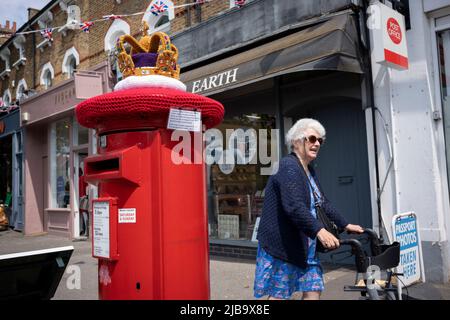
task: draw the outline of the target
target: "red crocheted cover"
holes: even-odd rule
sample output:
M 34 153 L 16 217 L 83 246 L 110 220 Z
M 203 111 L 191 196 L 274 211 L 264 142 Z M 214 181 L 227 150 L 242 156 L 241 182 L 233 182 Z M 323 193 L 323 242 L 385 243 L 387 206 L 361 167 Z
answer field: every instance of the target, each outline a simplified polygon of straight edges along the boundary
M 76 108 L 76 114 L 78 121 L 82 126 L 96 129 L 100 132 L 115 130 L 155 127 L 158 128 L 166 128 L 170 108 L 177 108 L 200 111 L 202 116 L 202 123 L 208 128 L 214 127 L 222 121 L 224 114 L 224 109 L 221 103 L 209 98 L 194 94 L 173 89 L 161 88 L 134 88 L 105 94 L 88 99 L 79 104 Z

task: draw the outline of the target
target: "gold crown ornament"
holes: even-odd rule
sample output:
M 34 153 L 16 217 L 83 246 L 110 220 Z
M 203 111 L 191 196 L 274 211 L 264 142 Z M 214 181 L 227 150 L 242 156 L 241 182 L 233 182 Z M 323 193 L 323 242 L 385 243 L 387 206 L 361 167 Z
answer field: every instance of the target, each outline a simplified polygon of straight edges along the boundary
M 119 38 L 117 44 L 118 55 L 117 56 L 120 70 L 124 78 L 131 76 L 161 75 L 177 79 L 179 80 L 180 68 L 177 63 L 178 55 L 178 49 L 172 44 L 168 35 L 162 32 L 158 32 L 148 35 L 149 25 L 143 20 L 142 38 L 138 41 L 130 35 L 124 35 Z M 131 47 L 130 54 L 127 53 L 124 43 L 128 43 Z

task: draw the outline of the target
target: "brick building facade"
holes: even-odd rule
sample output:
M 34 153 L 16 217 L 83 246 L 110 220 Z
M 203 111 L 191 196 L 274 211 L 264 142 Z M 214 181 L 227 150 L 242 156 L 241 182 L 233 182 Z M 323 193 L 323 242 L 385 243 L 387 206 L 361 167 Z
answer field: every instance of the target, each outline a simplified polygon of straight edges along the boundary
M 17 100 L 17 86 L 21 81 L 26 83 L 26 91 L 31 90 L 38 92 L 46 89 L 43 80 L 43 68 L 50 70 L 52 78 L 52 86 L 57 85 L 70 77 L 63 66 L 68 54 L 75 51 L 77 70 L 88 70 L 109 58 L 105 47 L 105 37 L 114 21 L 101 21 L 96 22 L 89 33 L 85 33 L 78 29 L 73 30 L 67 29 L 59 31 L 59 28 L 53 30 L 53 42 L 46 41 L 38 32 L 22 35 L 18 40 L 3 38 L 4 42 L 0 48 L 0 52 L 5 52 L 11 72 L 0 81 L 0 93 L 2 94 L 9 89 L 11 96 L 11 102 Z M 148 11 L 149 7 L 153 1 L 119 1 L 111 0 L 105 1 L 93 0 L 60 0 L 51 2 L 40 11 L 30 9 L 29 20 L 18 32 L 25 32 L 42 29 L 44 27 L 64 26 L 68 21 L 67 7 L 73 5 L 80 7 L 80 21 L 95 20 L 109 14 L 132 14 L 138 12 Z M 230 8 L 230 0 L 219 1 L 178 8 L 169 13 L 171 21 L 163 30 L 170 34 L 174 34 L 207 20 Z M 129 26 L 131 35 L 137 36 L 141 27 L 142 15 L 136 15 L 120 19 Z M 13 64 L 21 58 L 17 43 L 23 45 L 25 62 L 12 69 Z M 7 61 L 0 59 L 0 73 L 7 68 Z M 193 1 L 173 0 L 174 6 L 190 3 Z M 143 16 L 154 20 L 152 15 Z M 6 33 L 14 33 L 6 29 Z
M 15 153 L 23 155 L 23 169 L 18 167 L 14 172 L 24 171 L 17 178 L 17 190 L 23 190 L 23 194 L 13 191 L 13 201 L 18 212 L 24 212 L 19 221 L 25 234 L 36 234 L 46 232 L 71 238 L 78 237 L 82 228 L 79 200 L 78 167 L 82 168 L 83 159 L 95 151 L 95 136 L 93 131 L 78 126 L 73 108 L 82 100 L 77 97 L 74 72 L 93 74 L 101 80 L 100 92 L 110 92 L 121 75 L 116 69 L 115 47 L 118 37 L 124 34 L 140 36 L 141 20 L 147 21 L 151 31 L 164 31 L 172 36 L 205 23 L 211 18 L 229 10 L 233 6 L 229 0 L 220 0 L 174 9 L 173 5 L 190 4 L 192 0 L 165 0 L 169 5 L 169 11 L 156 17 L 149 12 L 151 4 L 157 1 L 79 0 L 52 0 L 42 10 L 28 9 L 28 21 L 16 30 L 16 35 L 6 39 L 0 46 L 0 95 L 7 105 L 14 105 L 16 112 L 15 118 L 20 119 L 20 125 L 11 138 L 16 147 L 9 156 L 13 159 Z M 79 22 L 99 20 L 94 23 L 88 34 L 79 29 Z M 52 42 L 44 38 L 38 30 L 52 27 Z M 113 20 L 103 20 L 104 15 L 130 15 Z M 2 31 L 8 34 L 15 33 L 10 29 Z M 132 15 L 138 12 L 145 14 Z M 20 112 L 16 109 L 20 104 Z

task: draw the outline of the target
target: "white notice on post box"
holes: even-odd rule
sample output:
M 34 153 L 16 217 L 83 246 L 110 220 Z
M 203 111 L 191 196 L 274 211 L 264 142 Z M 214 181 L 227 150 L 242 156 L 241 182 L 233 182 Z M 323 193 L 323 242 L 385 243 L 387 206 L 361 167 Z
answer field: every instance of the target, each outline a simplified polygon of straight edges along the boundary
M 110 258 L 110 232 L 109 228 L 110 224 L 109 217 L 109 202 L 105 201 L 94 201 L 93 204 L 93 254 L 97 257 Z
M 177 130 L 197 132 L 201 132 L 201 112 L 193 111 L 171 108 L 170 111 L 168 123 L 167 127 L 168 129 Z
M 136 223 L 136 208 L 121 208 L 123 209 L 119 209 L 119 223 Z

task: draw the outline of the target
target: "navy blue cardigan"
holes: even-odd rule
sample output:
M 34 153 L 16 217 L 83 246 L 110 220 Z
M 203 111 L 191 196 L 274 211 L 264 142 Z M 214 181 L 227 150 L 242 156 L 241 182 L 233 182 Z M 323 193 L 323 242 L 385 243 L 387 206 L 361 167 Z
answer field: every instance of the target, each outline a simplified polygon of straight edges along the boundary
M 262 213 L 257 236 L 259 243 L 270 255 L 303 268 L 307 267 L 307 259 L 308 237 L 315 238 L 318 232 L 323 226 L 321 222 L 314 218 L 310 212 L 311 195 L 306 173 L 294 153 L 281 159 L 278 172 L 270 177 L 265 189 L 265 194 Z M 328 217 L 340 228 L 345 228 L 348 223 L 331 205 L 324 195 L 313 169 L 309 166 L 309 171 L 313 177 L 323 197 L 323 208 Z

